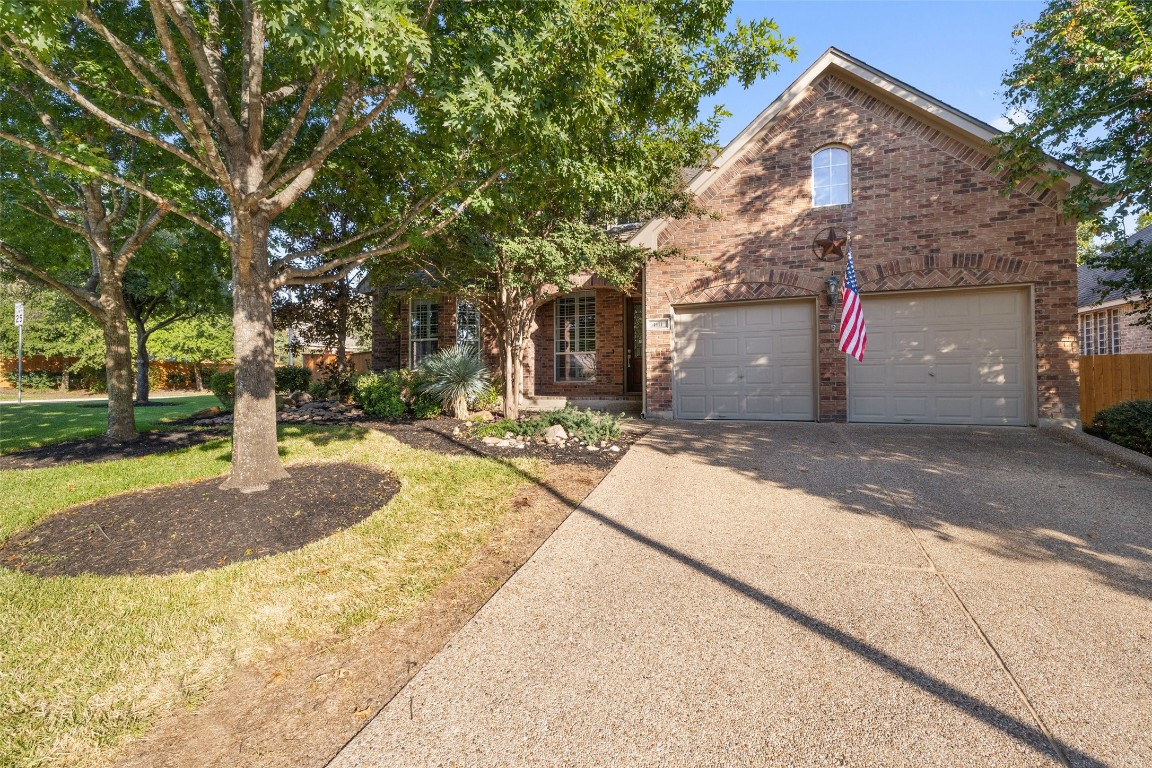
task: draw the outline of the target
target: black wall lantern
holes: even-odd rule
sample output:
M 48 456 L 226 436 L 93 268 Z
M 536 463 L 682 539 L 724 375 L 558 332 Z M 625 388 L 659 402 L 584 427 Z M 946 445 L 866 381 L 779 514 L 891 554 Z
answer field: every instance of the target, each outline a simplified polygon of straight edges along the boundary
M 841 280 L 840 276 L 834 271 L 827 277 L 825 282 L 827 291 L 827 299 L 829 306 L 836 306 L 839 298 L 839 292 Z

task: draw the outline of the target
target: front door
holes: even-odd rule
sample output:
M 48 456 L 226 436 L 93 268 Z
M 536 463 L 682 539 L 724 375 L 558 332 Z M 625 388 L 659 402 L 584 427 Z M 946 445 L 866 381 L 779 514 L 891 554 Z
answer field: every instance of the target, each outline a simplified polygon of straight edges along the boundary
M 626 376 L 627 392 L 641 392 L 643 385 L 644 361 L 643 345 L 644 329 L 643 305 L 640 300 L 627 297 L 625 304 L 626 348 Z

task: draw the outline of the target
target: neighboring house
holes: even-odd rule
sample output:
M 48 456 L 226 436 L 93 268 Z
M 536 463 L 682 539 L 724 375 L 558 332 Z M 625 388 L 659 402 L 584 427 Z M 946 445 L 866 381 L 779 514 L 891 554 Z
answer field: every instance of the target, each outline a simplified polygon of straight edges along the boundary
M 1078 292 L 1080 347 L 1082 355 L 1127 354 L 1152 354 L 1152 327 L 1136 324 L 1133 312 L 1138 297 L 1122 294 L 1119 290 L 1106 287 L 1106 283 L 1119 280 L 1124 275 L 1118 271 L 1081 266 L 1078 269 Z M 1140 244 L 1152 245 L 1152 225 L 1140 230 L 1127 240 L 1130 245 Z
M 831 48 L 724 149 L 711 166 L 691 175 L 689 187 L 718 218 L 648 221 L 630 238 L 637 246 L 678 248 L 686 257 L 653 263 L 642 273 L 637 294 L 620 293 L 589 278 L 579 291 L 560 297 L 540 309 L 527 360 L 526 396 L 557 395 L 579 400 L 637 396 L 650 417 L 1031 425 L 1042 419 L 1078 418 L 1075 226 L 1056 211 L 1060 190 L 1027 189 L 1004 196 L 993 165 L 995 129 Z M 455 343 L 463 332 L 485 334 L 466 307 L 436 296 L 398 301 L 399 332 L 374 340 L 377 367 L 409 366 L 429 351 Z M 829 304 L 828 277 L 842 278 L 845 262 L 817 260 L 812 242 L 829 227 L 850 231 L 868 331 L 868 350 L 861 364 L 836 350 L 838 308 Z

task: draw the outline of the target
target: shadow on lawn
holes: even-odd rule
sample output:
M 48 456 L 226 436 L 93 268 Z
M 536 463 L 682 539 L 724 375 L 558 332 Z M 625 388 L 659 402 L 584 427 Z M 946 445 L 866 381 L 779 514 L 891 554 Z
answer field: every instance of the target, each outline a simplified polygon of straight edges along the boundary
M 1141 530 L 1134 545 L 1124 540 L 1128 534 L 1108 527 L 1112 513 L 1097 513 L 1082 521 L 1078 516 L 1091 509 L 1091 499 L 1069 499 L 1076 491 L 1063 486 L 1089 480 L 1105 493 L 1116 484 L 1124 486 L 1118 504 L 1146 499 L 1149 482 L 1106 465 L 1085 467 L 1085 454 L 1030 430 L 992 430 L 952 429 L 904 431 L 899 428 L 809 424 L 743 426 L 737 433 L 723 426 L 673 423 L 655 428 L 645 440 L 646 447 L 671 455 L 688 455 L 775 484 L 790 485 L 809 493 L 828 493 L 851 513 L 885 515 L 947 539 L 946 526 L 963 525 L 998 535 L 997 555 L 1021 558 L 1061 558 L 1089 568 L 1115 587 L 1146 596 L 1147 584 L 1138 572 L 1105 559 L 1117 551 L 1148 563 L 1148 530 Z M 738 593 L 787 620 L 831 642 L 1059 763 L 1089 768 L 1108 768 L 1108 764 L 1044 732 L 1038 724 L 1028 723 L 728 573 L 568 497 L 505 459 L 489 456 L 461 442 L 462 449 L 502 463 L 562 501 L 642 545 Z M 941 491 L 949 482 L 964 490 L 942 509 L 939 494 L 930 494 L 934 505 L 928 506 L 923 488 L 894 482 L 891 463 L 916 465 L 926 483 Z M 863 500 L 844 501 L 842 491 L 853 485 Z M 1032 473 L 1050 478 L 1037 487 L 1029 480 Z M 784 481 L 787 474 L 802 474 L 804 483 Z M 1086 535 L 1095 548 L 1071 543 Z M 943 462 L 929 460 L 928 456 L 947 457 Z M 808 471 L 796 473 L 797 461 Z M 1019 513 L 1009 525 L 1004 518 Z

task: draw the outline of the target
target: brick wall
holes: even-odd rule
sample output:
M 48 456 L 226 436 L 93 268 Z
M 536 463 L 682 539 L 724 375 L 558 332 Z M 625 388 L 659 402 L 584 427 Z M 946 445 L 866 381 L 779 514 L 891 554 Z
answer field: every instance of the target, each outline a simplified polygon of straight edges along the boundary
M 1145 325 L 1136 325 L 1137 315 L 1131 312 L 1131 304 L 1120 309 L 1127 310 L 1128 314 L 1122 316 L 1120 320 L 1120 348 L 1122 354 L 1147 354 L 1152 353 L 1152 327 Z
M 1078 411 L 1075 226 L 1056 213 L 1053 192 L 1001 194 L 989 151 L 965 143 L 837 77 L 828 74 L 811 86 L 804 98 L 750 141 L 741 157 L 701 196 L 701 202 L 721 218 L 674 221 L 660 234 L 659 245 L 677 247 L 692 258 L 653 263 L 644 278 L 647 319 L 668 317 L 674 305 L 819 295 L 829 271 L 843 272 L 844 262 L 826 263 L 814 259 L 810 246 L 817 233 L 829 226 L 853 230 L 855 260 L 867 313 L 867 292 L 1017 283 L 1034 286 L 1039 417 L 1074 418 Z M 823 299 L 819 302 L 819 400 L 822 420 L 846 420 L 846 362 L 836 348 L 832 314 Z M 848 146 L 852 157 L 852 202 L 843 206 L 811 207 L 811 153 L 830 142 Z M 671 333 L 648 330 L 647 335 L 647 408 L 652 415 L 671 414 Z
M 398 297 L 384 293 L 374 296 L 371 321 L 372 327 L 371 369 L 377 371 L 402 368 L 401 358 L 402 346 L 399 318 L 406 302 Z

